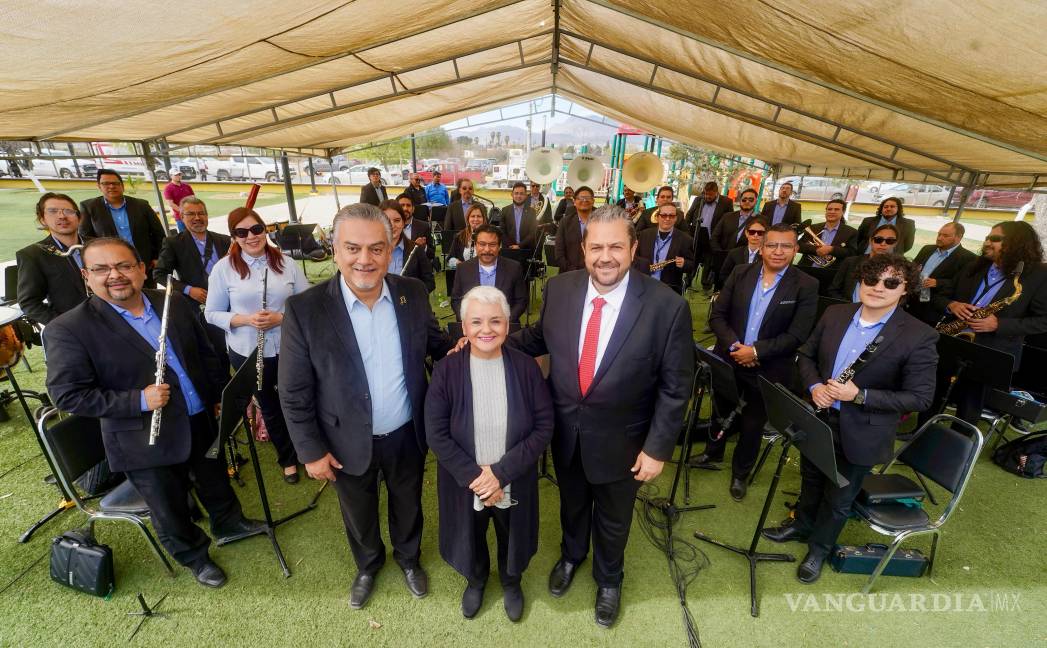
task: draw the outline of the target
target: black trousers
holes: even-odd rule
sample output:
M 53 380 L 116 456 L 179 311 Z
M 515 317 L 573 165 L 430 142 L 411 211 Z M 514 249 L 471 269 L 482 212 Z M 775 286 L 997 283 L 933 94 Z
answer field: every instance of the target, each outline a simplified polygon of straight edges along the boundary
M 767 420 L 765 405 L 757 381 L 757 374 L 743 373 L 735 371 L 736 382 L 747 404 L 735 419 L 731 427 L 718 439 L 712 439 L 706 443 L 705 452 L 713 459 L 723 459 L 727 438 L 736 431 L 739 436 L 732 459 L 732 476 L 743 480 L 748 476 L 756 462 L 761 445 L 763 428 Z M 717 416 L 726 417 L 737 405 L 733 402 L 717 397 Z M 710 427 L 710 436 L 714 437 L 719 428 L 719 423 L 715 416 Z
M 711 247 L 709 231 L 700 225 L 700 218 L 695 237 L 695 254 L 696 264 L 700 264 L 702 268 L 701 273 L 701 282 L 702 286 L 707 288 L 713 285 L 714 276 L 719 268 L 712 267 L 713 255 Z M 696 269 L 695 275 L 699 274 Z
M 575 564 L 581 563 L 587 556 L 591 538 L 594 558 L 593 569 L 594 580 L 600 587 L 616 587 L 621 584 L 624 574 L 624 554 L 630 529 L 635 497 L 641 483 L 630 476 L 621 480 L 604 484 L 592 484 L 587 480 L 581 460 L 579 442 L 567 466 L 557 465 L 556 473 L 559 485 L 562 535 L 561 551 L 563 559 Z
M 977 367 L 967 367 L 964 371 L 964 375 L 955 383 L 949 397 L 949 402 L 956 404 L 956 417 L 977 426 L 980 419 L 990 387 L 971 378 L 977 375 Z M 945 400 L 950 380 L 956 372 L 955 363 L 947 362 L 940 362 L 937 369 L 935 396 L 930 408 L 919 415 L 917 422 L 921 425 L 939 412 Z
M 379 471 L 384 479 L 388 492 L 388 527 L 395 561 L 404 569 L 417 567 L 419 560 L 423 521 L 421 494 L 424 465 L 424 457 L 417 442 L 413 423 L 409 423 L 384 436 L 373 438 L 371 462 L 364 473 L 357 476 L 339 472 L 334 485 L 338 493 L 341 510 L 348 540 L 357 567 L 360 572 L 374 574 L 384 565 L 386 557 L 379 526 Z
M 847 486 L 839 487 L 834 484 L 810 461 L 804 456 L 801 461 L 801 489 L 796 509 L 796 526 L 809 534 L 808 547 L 810 552 L 825 557 L 829 555 L 848 518 L 854 501 L 860 491 L 864 478 L 873 467 L 849 463 L 844 455 L 838 441 L 834 443 L 838 472 L 850 482 Z M 834 439 L 838 437 L 839 427 L 838 412 L 830 409 L 827 420 L 833 431 Z
M 243 515 L 240 503 L 230 485 L 224 454 L 220 453 L 218 459 L 208 459 L 204 456 L 217 434 L 216 422 L 206 411 L 190 418 L 192 444 L 189 459 L 185 463 L 130 471 L 126 473 L 127 477 L 143 497 L 150 510 L 151 518 L 160 542 L 178 563 L 190 568 L 207 559 L 210 539 L 191 519 L 188 501 L 189 492 L 192 487 L 208 513 L 212 535 L 220 535 L 242 519 Z
M 501 509 L 493 506 L 474 513 L 473 524 L 474 547 L 475 547 L 473 570 L 467 581 L 472 588 L 483 588 L 489 576 L 491 566 L 487 538 L 489 523 L 493 522 L 496 538 L 499 579 L 503 588 L 520 586 L 521 574 L 513 574 L 508 571 L 509 528 L 513 508 Z
M 297 465 L 298 461 L 296 452 L 288 432 L 277 390 L 279 356 L 263 358 L 263 389 L 256 394 L 269 437 L 277 452 L 278 464 L 284 468 Z M 229 356 L 234 368 L 239 369 L 247 359 L 230 349 Z

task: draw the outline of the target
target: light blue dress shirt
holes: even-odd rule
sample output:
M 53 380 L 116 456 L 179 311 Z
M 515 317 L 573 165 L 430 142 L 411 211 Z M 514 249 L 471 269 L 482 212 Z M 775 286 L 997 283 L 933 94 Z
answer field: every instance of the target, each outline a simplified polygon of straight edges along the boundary
M 819 238 L 827 245 L 831 245 L 833 242 L 836 234 L 839 230 L 839 223 L 837 223 L 836 227 L 830 228 L 827 225 L 819 234 Z
M 158 317 L 149 300 L 143 297 L 145 308 L 142 316 L 136 316 L 128 310 L 114 304 L 107 302 L 154 350 L 159 350 L 159 340 L 161 329 L 161 318 Z M 188 413 L 191 416 L 204 411 L 205 405 L 189 377 L 168 336 L 166 344 L 166 359 L 168 368 L 176 374 Z M 140 396 L 140 407 L 143 412 L 148 411 L 144 390 Z
M 990 267 L 983 281 L 979 283 L 979 287 L 973 304 L 979 308 L 987 306 L 993 299 L 1002 286 L 1006 277 L 1002 270 L 997 265 L 993 264 Z
M 863 309 L 859 308 L 854 315 L 840 343 L 835 359 L 831 379 L 838 377 L 846 367 L 850 366 L 857 358 L 878 335 L 895 311 L 895 309 L 891 310 L 877 322 L 872 324 L 864 324 L 859 320 Z M 840 401 L 835 401 L 831 407 L 840 410 Z M 808 390 L 812 390 L 818 385 L 810 385 Z
M 711 234 L 713 216 L 718 202 L 715 200 L 711 203 L 705 202 L 703 197 L 699 199 L 703 201 L 700 212 L 701 216 L 701 226 L 707 229 Z
M 488 270 L 482 264 L 478 266 L 479 272 L 480 285 L 485 286 L 495 286 L 496 282 L 497 262 Z
M 83 263 L 81 253 L 81 248 L 73 251 L 72 256 L 77 266 L 82 269 L 83 267 Z M 55 238 L 52 235 L 52 239 L 59 250 L 63 252 L 67 251 L 67 247 Z
M 369 390 L 372 417 L 372 434 L 378 436 L 392 432 L 409 422 L 412 418 L 412 408 L 404 371 L 401 345 L 395 308 L 388 285 L 384 281 L 381 295 L 373 308 L 369 308 L 354 295 L 343 280 L 338 281 L 344 302 L 351 321 L 354 335 L 361 354 Z
M 761 268 L 750 303 L 745 333 L 743 343 L 749 347 L 757 340 L 763 319 L 781 280 L 788 267 L 776 273 L 772 286 L 766 289 L 763 288 L 763 280 L 765 268 Z
M 950 256 L 952 252 L 958 248 L 960 244 L 958 243 L 952 247 L 945 250 L 936 249 L 930 256 L 921 270 L 921 274 L 923 279 L 929 278 L 936 268 Z
M 666 260 L 666 256 L 672 240 L 672 230 L 665 236 L 659 231 L 656 236 L 654 246 L 654 255 L 653 263 L 658 263 Z M 651 273 L 651 277 L 661 280 L 662 269 L 660 269 Z
M 736 241 L 740 241 L 744 233 L 744 229 L 743 225 L 751 218 L 754 216 L 754 212 L 750 211 L 751 212 L 745 213 L 739 212 L 739 218 L 738 222 L 736 226 Z
M 515 241 L 519 244 L 521 239 L 520 234 L 522 221 L 524 212 L 524 209 L 521 205 L 520 207 L 513 205 L 515 221 Z
M 206 235 L 203 241 L 199 239 L 196 236 L 192 236 L 192 239 L 198 249 L 198 252 L 205 268 L 205 274 L 210 275 L 211 271 L 218 260 L 218 256 L 216 246 L 212 244 L 212 252 L 210 257 L 204 260 L 204 256 L 206 251 Z M 183 293 L 188 295 L 192 286 L 186 284 L 183 289 Z
M 108 201 L 103 198 L 113 218 L 119 237 L 131 244 L 134 245 L 127 209 L 127 203 L 125 199 L 121 207 L 117 208 L 113 207 Z
M 788 203 L 784 206 L 776 201 L 775 206 L 773 212 L 772 221 L 772 225 L 775 225 L 781 223 L 785 216 Z
M 402 238 L 393 249 L 388 267 L 388 274 L 400 275 L 402 273 L 404 261 L 404 246 Z

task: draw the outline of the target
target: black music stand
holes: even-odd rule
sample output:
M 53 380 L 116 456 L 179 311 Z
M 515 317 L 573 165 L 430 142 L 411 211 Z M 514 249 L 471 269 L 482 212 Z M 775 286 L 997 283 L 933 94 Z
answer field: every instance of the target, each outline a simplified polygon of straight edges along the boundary
M 442 226 L 445 220 L 447 208 L 447 206 L 439 203 L 423 203 L 428 207 L 429 215 L 428 221 L 438 223 Z
M 770 422 L 784 436 L 780 457 L 749 547 L 745 549 L 712 539 L 699 531 L 694 532 L 695 537 L 743 556 L 749 562 L 751 616 L 758 617 L 759 611 L 756 593 L 756 568 L 759 561 L 795 562 L 793 555 L 778 553 L 764 553 L 756 551 L 791 446 L 796 445 L 802 456 L 808 459 L 834 483 L 841 487 L 850 483 L 837 472 L 831 428 L 817 417 L 807 404 L 800 400 L 779 383 L 771 383 L 761 376 L 759 382 L 762 396 L 765 402 Z
M 257 379 L 256 360 L 257 348 L 236 372 L 222 392 L 222 403 L 218 437 L 205 456 L 210 459 L 216 459 L 223 448 L 227 439 L 243 421 L 246 408 L 256 388 Z M 275 527 L 316 508 L 319 498 L 328 484 L 326 480 L 306 507 L 282 518 L 274 520 L 271 511 L 252 429 L 248 429 L 247 443 L 259 492 L 259 496 L 264 515 L 265 529 L 257 534 L 264 533 L 268 536 L 284 576 L 288 578 L 291 574 L 275 534 Z M 225 542 L 217 541 L 218 546 L 240 541 L 252 535 L 232 538 Z
M 696 344 L 696 354 L 699 360 L 708 366 L 709 391 L 712 396 L 712 416 L 720 419 L 721 434 L 726 435 L 734 420 L 741 412 L 747 403 L 742 392 L 738 387 L 733 366 L 715 354 Z M 736 407 L 725 415 L 717 411 L 717 397 L 724 401 L 736 403 Z M 710 470 L 721 470 L 720 466 L 706 465 L 697 465 L 692 467 Z
M 545 268 L 540 258 L 546 235 L 543 229 L 540 236 L 538 245 L 533 248 L 510 249 L 503 247 L 499 255 L 511 259 L 522 266 L 529 293 L 529 304 L 526 314 L 525 322 L 530 325 L 530 305 L 536 302 L 535 285 L 534 280 L 540 277 Z
M 997 389 L 1009 390 L 1014 366 L 1014 358 L 1011 354 L 954 336 L 940 335 L 937 344 L 939 359 L 939 365 L 951 378 L 942 399 L 939 415 L 945 409 L 955 384 L 960 380 L 969 369 L 976 368 L 978 382 Z

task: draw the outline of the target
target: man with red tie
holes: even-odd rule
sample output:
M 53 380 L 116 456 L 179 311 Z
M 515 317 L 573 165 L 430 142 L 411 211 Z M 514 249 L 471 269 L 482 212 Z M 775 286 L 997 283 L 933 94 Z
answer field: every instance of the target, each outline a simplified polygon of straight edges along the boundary
M 535 357 L 550 354 L 550 380 L 555 406 L 555 427 L 552 450 L 560 490 L 562 539 L 561 557 L 550 574 L 549 587 L 553 597 L 564 596 L 593 543 L 593 576 L 597 584 L 595 621 L 603 627 L 611 627 L 618 614 L 624 570 L 624 554 L 630 528 L 635 494 L 642 483 L 656 477 L 671 457 L 681 427 L 693 377 L 693 347 L 690 311 L 682 297 L 662 282 L 629 269 L 638 244 L 628 212 L 612 204 L 593 211 L 581 239 L 586 269 L 562 273 L 548 281 L 540 322 L 513 335 L 509 343 Z

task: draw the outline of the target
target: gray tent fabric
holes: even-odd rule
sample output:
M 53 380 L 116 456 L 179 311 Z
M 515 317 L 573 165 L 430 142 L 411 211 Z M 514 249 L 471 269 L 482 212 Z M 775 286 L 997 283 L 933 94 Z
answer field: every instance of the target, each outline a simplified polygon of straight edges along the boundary
M 656 3 L 638 0 L 457 0 L 452 4 L 406 0 L 205 2 L 186 0 L 175 6 L 128 2 L 109 12 L 91 4 L 24 3 L 4 9 L 0 29 L 0 139 L 167 141 L 169 145 L 240 144 L 326 156 L 352 145 L 408 134 L 462 117 L 553 93 L 620 121 L 681 142 L 754 157 L 775 166 L 779 173 L 1020 188 L 1047 186 L 1047 51 L 1038 35 L 1047 27 L 1047 3 L 1021 0 L 1007 5 L 975 0 L 958 5 L 938 0 L 853 0 L 828 6 L 813 0 L 688 0 Z

